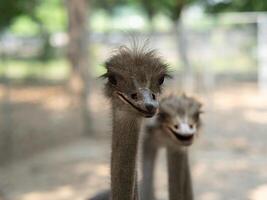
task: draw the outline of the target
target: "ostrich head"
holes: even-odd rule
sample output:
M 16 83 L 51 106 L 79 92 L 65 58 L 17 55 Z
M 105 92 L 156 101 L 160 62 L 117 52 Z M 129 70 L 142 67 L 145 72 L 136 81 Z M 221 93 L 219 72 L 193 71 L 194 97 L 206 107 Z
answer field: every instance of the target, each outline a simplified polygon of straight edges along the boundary
M 168 139 L 177 144 L 187 146 L 192 144 L 195 136 L 197 135 L 201 126 L 201 121 L 200 114 L 202 113 L 201 108 L 202 108 L 202 104 L 194 98 L 186 96 L 185 94 L 178 96 L 172 95 L 162 99 L 160 105 L 159 113 L 157 117 L 159 123 L 164 132 L 168 135 Z
M 167 66 L 156 53 L 155 50 L 147 50 L 143 48 L 138 49 L 137 47 L 131 49 L 127 47 L 123 46 L 116 51 L 113 56 L 108 59 L 105 64 L 107 71 L 102 77 L 107 78 L 107 82 L 105 86 L 105 93 L 107 97 L 111 99 L 114 108 L 124 110 L 138 116 L 151 117 L 156 114 L 159 106 L 158 99 L 158 95 L 160 94 L 165 78 L 169 77 Z

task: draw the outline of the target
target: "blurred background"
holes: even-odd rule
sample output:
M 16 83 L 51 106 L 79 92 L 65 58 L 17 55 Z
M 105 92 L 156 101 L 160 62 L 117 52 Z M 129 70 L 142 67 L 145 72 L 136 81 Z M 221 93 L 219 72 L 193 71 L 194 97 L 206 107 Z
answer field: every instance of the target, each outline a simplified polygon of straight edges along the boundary
M 0 195 L 0 200 L 77 200 L 84 199 L 109 186 L 109 174 L 111 119 L 109 103 L 102 94 L 103 81 L 97 77 L 105 72 L 102 64 L 111 54 L 113 49 L 123 44 L 128 44 L 133 36 L 142 42 L 149 38 L 149 46 L 158 49 L 160 53 L 169 64 L 175 78 L 167 82 L 166 92 L 184 90 L 199 97 L 204 104 L 204 125 L 202 134 L 196 144 L 191 149 L 191 160 L 196 200 L 235 200 L 240 199 L 267 200 L 267 144 L 267 11 L 267 1 L 259 0 L 101 0 L 1 0 L 0 5 Z M 158 163 L 156 188 L 158 199 L 167 199 L 166 162 L 162 151 Z

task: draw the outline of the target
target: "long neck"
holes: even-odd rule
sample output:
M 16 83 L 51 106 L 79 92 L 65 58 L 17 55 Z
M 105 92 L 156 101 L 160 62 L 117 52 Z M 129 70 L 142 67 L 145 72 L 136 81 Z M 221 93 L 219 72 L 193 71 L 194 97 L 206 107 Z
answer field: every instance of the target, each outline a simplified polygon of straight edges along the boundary
M 143 180 L 142 178 L 141 196 L 141 200 L 154 200 L 155 198 L 154 185 L 154 175 L 155 163 L 159 147 L 160 146 L 156 143 L 154 138 L 155 134 L 153 134 L 152 130 L 146 129 L 146 131 L 143 139 L 142 148 L 142 174 Z
M 167 153 L 168 171 L 169 193 L 169 199 L 171 200 L 184 199 L 189 200 L 193 200 L 193 188 L 191 179 L 190 166 L 189 167 L 188 153 L 186 149 L 182 149 L 178 150 L 170 148 L 167 148 Z
M 129 114 L 128 112 L 113 108 L 113 126 L 112 145 L 111 168 L 111 182 L 112 196 L 112 200 L 132 200 L 137 197 L 135 186 L 136 184 L 136 162 L 138 142 L 139 134 L 141 126 L 142 118 L 140 117 Z

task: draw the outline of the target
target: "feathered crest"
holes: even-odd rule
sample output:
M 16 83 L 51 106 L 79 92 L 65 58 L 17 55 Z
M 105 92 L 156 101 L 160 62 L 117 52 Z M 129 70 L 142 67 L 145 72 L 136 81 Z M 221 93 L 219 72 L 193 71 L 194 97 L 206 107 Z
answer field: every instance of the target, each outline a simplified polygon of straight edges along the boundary
M 167 112 L 172 112 L 177 109 L 190 110 L 190 112 L 199 114 L 203 113 L 202 106 L 203 106 L 201 102 L 196 98 L 191 96 L 189 96 L 184 92 L 183 92 L 178 95 L 173 93 L 171 93 L 161 99 L 160 103 L 161 109 L 166 111 Z
M 143 67 L 142 72 L 145 73 L 159 73 L 164 74 L 166 78 L 171 78 L 170 71 L 167 64 L 163 60 L 156 50 L 149 48 L 149 40 L 142 41 L 132 38 L 129 46 L 123 45 L 113 51 L 111 56 L 105 63 L 105 68 L 107 69 L 107 73 L 104 74 L 100 77 L 108 77 L 109 74 L 113 72 L 119 73 L 131 72 L 135 73 L 137 67 Z M 137 70 L 140 71 L 140 69 Z

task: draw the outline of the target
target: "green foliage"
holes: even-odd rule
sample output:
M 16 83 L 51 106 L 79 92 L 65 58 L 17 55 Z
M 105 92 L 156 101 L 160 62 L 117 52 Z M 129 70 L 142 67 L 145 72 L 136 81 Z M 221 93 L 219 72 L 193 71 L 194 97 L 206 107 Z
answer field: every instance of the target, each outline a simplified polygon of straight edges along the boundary
M 151 21 L 154 16 L 159 12 L 161 11 L 161 1 L 155 0 L 140 0 L 139 3 L 148 17 L 149 20 Z
M 138 0 L 140 1 L 136 1 L 144 11 L 150 20 L 152 20 L 153 17 L 158 14 L 163 14 L 169 17 L 172 21 L 177 21 L 175 20 L 179 19 L 181 12 L 183 8 L 186 4 L 191 2 L 192 1 L 182 0 Z
M 40 3 L 36 8 L 34 11 L 34 16 L 37 20 L 40 23 L 44 25 L 49 32 L 63 31 L 66 30 L 67 22 L 67 16 L 66 9 L 64 5 L 62 0 L 46 0 L 44 1 L 40 1 Z
M 65 31 L 67 24 L 67 16 L 66 9 L 63 3 L 63 0 L 46 0 L 44 1 L 38 0 L 38 4 L 29 12 L 22 17 L 19 17 L 11 27 L 14 34 L 31 36 L 36 35 L 42 39 L 42 45 L 39 57 L 41 60 L 46 61 L 54 57 L 54 52 L 52 47 L 50 43 L 50 37 L 53 32 Z
M 162 5 L 162 9 L 164 13 L 168 16 L 169 16 L 172 21 L 177 21 L 180 17 L 182 10 L 184 7 L 188 2 L 185 0 L 160 0 Z
M 151 22 L 154 17 L 159 14 L 163 14 L 165 15 L 173 21 L 176 22 L 180 17 L 181 12 L 183 8 L 187 5 L 197 1 L 198 0 L 123 0 L 93 0 L 91 1 L 93 9 L 91 10 L 103 10 L 107 13 L 112 16 L 116 15 L 120 8 L 125 7 L 123 8 L 128 7 L 137 8 L 137 9 L 142 11 L 146 15 L 150 22 Z
M 47 0 L 43 1 L 39 0 L 30 1 L 24 0 L 1 0 L 0 9 L 0 29 L 11 25 L 11 29 L 10 30 L 14 33 L 18 35 L 31 36 L 38 34 L 45 28 L 47 32 L 53 33 L 51 32 L 65 31 L 67 26 L 67 16 L 66 9 L 63 3 L 63 0 Z M 1 2 L 3 1 L 7 2 L 6 4 Z
M 0 31 L 4 29 L 12 23 L 14 19 L 21 15 L 26 14 L 32 10 L 36 5 L 36 0 L 29 1 L 27 0 L 1 0 L 0 7 Z
M 131 5 L 135 2 L 132 0 L 91 0 L 91 6 L 94 8 L 91 10 L 98 9 L 102 9 L 106 11 L 109 15 L 114 15 L 116 8 L 127 5 Z
M 263 11 L 267 11 L 267 1 L 263 0 L 228 0 L 223 1 L 207 0 L 203 0 L 205 1 L 201 1 L 208 12 L 213 13 L 223 12 L 236 11 L 244 12 Z
M 39 32 L 39 28 L 37 24 L 32 20 L 32 18 L 27 15 L 21 15 L 21 16 L 17 18 L 14 22 L 14 23 L 11 24 L 10 28 L 11 32 L 17 35 L 22 36 L 33 36 L 38 34 Z
M 159 13 L 161 13 L 167 16 L 174 22 L 176 22 L 180 17 L 182 11 L 184 7 L 196 1 L 197 0 L 140 0 L 140 2 L 145 11 L 150 19 L 154 16 Z

